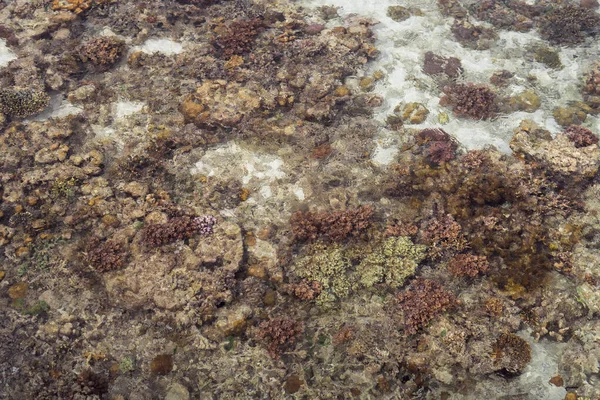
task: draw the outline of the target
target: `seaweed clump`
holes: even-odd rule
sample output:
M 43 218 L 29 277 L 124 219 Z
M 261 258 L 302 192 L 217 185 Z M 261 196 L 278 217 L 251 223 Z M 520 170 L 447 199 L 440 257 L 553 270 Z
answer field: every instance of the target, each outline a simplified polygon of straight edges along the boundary
M 477 85 L 470 83 L 466 84 L 458 84 L 444 88 L 445 95 L 440 100 L 440 105 L 452 107 L 454 113 L 458 116 L 467 117 L 473 119 L 482 119 L 484 120 L 492 118 L 497 114 L 498 109 L 496 95 L 490 88 L 484 85 Z
M 370 206 L 361 206 L 355 209 L 331 212 L 305 212 L 299 211 L 293 214 L 290 221 L 294 239 L 300 242 L 314 240 L 320 237 L 333 241 L 340 241 L 348 237 L 356 237 L 362 235 L 370 226 L 373 213 L 373 208 Z
M 270 356 L 275 359 L 279 359 L 283 351 L 293 345 L 296 341 L 298 337 L 302 332 L 303 328 L 302 323 L 292 319 L 286 318 L 274 318 L 267 321 L 263 321 L 258 327 L 256 334 L 257 338 L 265 343 L 265 344 Z
M 584 8 L 572 5 L 568 5 L 563 7 L 556 7 L 543 17 L 540 23 L 540 30 L 542 37 L 554 44 L 569 45 L 575 45 L 584 41 L 586 35 L 596 35 L 600 28 L 600 17 L 594 12 Z
M 168 222 L 161 224 L 151 224 L 144 228 L 142 241 L 149 247 L 158 247 L 181 240 L 187 239 L 197 234 L 204 236 L 211 234 L 213 231 L 213 227 L 216 223 L 216 218 L 208 215 L 204 216 L 192 217 L 185 215 L 171 218 Z
M 457 301 L 455 296 L 445 290 L 440 283 L 427 279 L 417 279 L 411 283 L 410 287 L 404 292 L 397 295 L 397 299 L 404 314 L 405 328 L 408 333 L 412 334 L 416 334 L 418 330 L 428 324 L 436 315 L 449 309 L 455 305 Z
M 7 88 L 2 88 L 0 91 L 0 114 L 4 114 L 10 117 L 19 117 L 19 118 L 31 116 L 41 111 L 48 106 L 49 101 L 49 97 L 44 91 L 31 89 Z

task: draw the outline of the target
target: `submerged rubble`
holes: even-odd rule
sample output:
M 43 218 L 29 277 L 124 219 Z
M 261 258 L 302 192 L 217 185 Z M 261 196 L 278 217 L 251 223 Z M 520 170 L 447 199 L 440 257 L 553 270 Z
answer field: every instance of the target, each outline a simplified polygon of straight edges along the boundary
M 437 99 L 417 98 L 391 104 L 376 89 L 387 82 L 387 71 L 370 69 L 379 56 L 374 19 L 341 13 L 336 7 L 305 8 L 296 2 L 196 0 L 130 2 L 126 1 L 0 1 L 0 41 L 16 55 L 0 71 L 0 399 L 133 399 L 492 398 L 532 393 L 533 398 L 594 398 L 598 396 L 600 291 L 598 147 L 599 67 L 594 62 L 578 73 L 580 99 L 555 109 L 555 129 L 543 129 L 536 121 L 549 93 L 532 78 L 526 82 L 502 66 L 479 80 L 465 79 L 474 62 L 429 49 L 415 61 Z M 537 31 L 551 45 L 576 47 L 597 35 L 598 21 L 593 2 L 439 1 L 428 7 L 381 6 L 393 24 L 404 24 L 433 12 L 445 17 L 458 45 L 475 52 L 486 51 L 505 35 Z M 522 121 L 510 138 L 510 154 L 489 146 L 469 150 L 457 138 L 456 125 L 437 126 L 451 117 L 435 114 L 438 102 L 470 129 L 476 121 L 492 124 L 514 117 Z M 540 46 L 528 50 L 532 61 L 557 72 L 571 61 L 562 53 Z M 376 157 L 391 142 L 396 150 Z M 414 90 L 426 90 L 416 74 Z

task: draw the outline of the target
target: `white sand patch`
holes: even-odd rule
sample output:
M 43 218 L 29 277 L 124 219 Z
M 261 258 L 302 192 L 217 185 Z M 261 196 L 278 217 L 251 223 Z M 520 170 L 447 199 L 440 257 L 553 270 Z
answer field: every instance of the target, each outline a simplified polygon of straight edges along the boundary
M 6 40 L 2 39 L 0 39 L 0 68 L 3 67 L 7 66 L 10 62 L 11 61 L 17 58 L 16 54 L 9 48 L 8 48 L 6 44 Z
M 120 101 L 112 104 L 112 112 L 115 119 L 119 120 L 131 115 L 141 112 L 145 105 L 145 102 L 129 101 Z
M 142 45 L 133 47 L 131 51 L 141 51 L 145 53 L 152 54 L 157 52 L 169 56 L 177 55 L 183 52 L 183 48 L 182 44 L 166 38 L 153 38 L 145 41 Z
M 76 115 L 84 112 L 83 108 L 73 105 L 69 100 L 65 99 L 59 94 L 55 95 L 51 95 L 49 103 L 45 110 L 38 114 L 27 119 L 29 120 L 40 121 L 46 120 L 52 118 L 62 118 L 71 115 Z
M 268 198 L 272 196 L 272 189 L 269 185 L 288 176 L 283 170 L 284 162 L 281 158 L 271 154 L 256 152 L 243 148 L 234 142 L 228 143 L 211 149 L 195 164 L 190 173 L 209 177 L 218 176 L 225 178 L 239 178 L 244 186 L 253 186 L 264 198 Z M 297 188 L 291 188 L 292 191 L 297 191 Z

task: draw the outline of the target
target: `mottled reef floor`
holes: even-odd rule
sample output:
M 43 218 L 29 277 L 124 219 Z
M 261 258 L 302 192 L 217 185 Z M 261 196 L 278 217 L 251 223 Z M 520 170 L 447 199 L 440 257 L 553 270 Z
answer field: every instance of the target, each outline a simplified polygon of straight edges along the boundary
M 563 54 L 596 54 L 600 22 L 596 1 L 438 0 L 433 7 L 390 5 L 386 16 L 399 23 L 431 14 L 446 25 L 456 46 L 480 53 L 492 49 L 505 34 L 535 34 L 540 43 L 524 50 L 524 63 L 536 63 L 529 75 L 501 68 L 483 80 L 468 80 L 473 63 L 451 52 L 408 54 L 419 71 L 403 82 L 402 91 L 436 93 L 436 104 L 410 100 L 393 105 L 378 89 L 393 81 L 384 71 L 371 68 L 387 56 L 377 45 L 377 21 L 326 6 L 311 9 L 289 0 L 0 0 L 0 399 L 169 399 L 600 399 L 600 152 L 595 122 L 600 114 L 600 62 L 587 58 L 568 101 L 547 97 L 549 82 L 568 63 Z M 452 132 L 475 121 L 495 122 L 520 119 L 502 148 L 465 146 L 456 136 L 477 138 L 477 130 Z M 549 103 L 552 131 L 534 121 Z M 387 107 L 391 110 L 384 120 L 373 117 Z

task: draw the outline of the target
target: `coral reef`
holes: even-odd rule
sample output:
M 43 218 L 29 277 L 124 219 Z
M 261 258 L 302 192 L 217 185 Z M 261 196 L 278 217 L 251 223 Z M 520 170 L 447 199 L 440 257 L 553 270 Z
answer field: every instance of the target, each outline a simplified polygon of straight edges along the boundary
M 381 29 L 403 29 L 408 33 L 393 40 L 406 79 L 396 88 L 397 72 L 384 56 L 376 67 L 376 21 L 328 5 L 312 10 L 302 2 L 190 0 L 132 2 L 127 1 L 1 1 L 0 52 L 0 306 L 0 374 L 3 378 L 1 399 L 272 398 L 496 398 L 555 390 L 595 398 L 600 350 L 596 317 L 600 316 L 599 154 L 594 123 L 600 106 L 595 48 L 553 49 L 533 40 L 538 32 L 522 35 L 536 25 L 552 43 L 572 45 L 595 35 L 593 2 L 439 0 L 440 11 L 398 6 L 379 11 L 405 23 L 382 19 Z M 514 133 L 510 151 L 489 145 L 490 126 L 499 147 L 506 144 L 515 111 L 534 112 L 545 121 L 553 107 L 561 132 L 550 132 L 524 121 Z M 412 55 L 424 25 L 436 32 L 451 29 L 459 45 L 442 41 L 444 49 Z M 558 103 L 557 91 L 569 84 L 581 91 L 581 101 Z M 443 103 L 468 122 L 434 110 L 430 100 L 445 90 Z M 397 105 L 387 124 L 373 116 L 375 107 Z M 462 78 L 490 81 L 494 88 L 464 82 Z M 51 93 L 53 107 L 30 119 L 47 105 Z M 576 78 L 560 65 L 586 74 Z M 566 22 L 564 33 L 549 25 Z M 496 35 L 492 27 L 514 30 Z M 426 124 L 427 129 L 411 129 L 410 124 Z M 437 119 L 445 130 L 429 124 Z
M 539 26 L 542 37 L 554 44 L 567 45 L 574 45 L 583 42 L 587 36 L 594 36 L 598 31 L 598 27 L 600 24 L 600 16 L 593 12 L 585 8 L 572 5 L 554 7 L 551 11 L 543 16 L 540 21 Z
M 472 278 L 476 277 L 480 273 L 484 273 L 489 269 L 489 264 L 485 256 L 477 256 L 470 254 L 458 254 L 451 259 L 447 267 L 451 273 L 457 276 L 467 276 Z
M 469 83 L 470 84 L 458 84 L 444 88 L 445 95 L 440 99 L 441 106 L 449 106 L 457 116 L 461 116 L 474 119 L 489 119 L 494 117 L 497 112 L 497 102 L 495 93 L 485 85 L 477 85 Z
M 175 242 L 175 241 L 187 239 L 195 235 L 207 236 L 213 232 L 213 226 L 217 222 L 215 217 L 211 216 L 200 216 L 192 217 L 186 215 L 172 218 L 167 222 L 163 224 L 151 224 L 145 227 L 143 233 L 143 241 L 147 247 L 158 247 Z
M 456 298 L 450 293 L 444 290 L 441 284 L 432 280 L 424 279 L 418 279 L 413 281 L 407 290 L 397 295 L 397 300 L 404 315 L 405 327 L 406 331 L 411 334 L 415 334 L 421 328 L 428 324 L 436 315 L 449 309 L 456 304 Z
M 115 37 L 105 36 L 92 39 L 83 44 L 79 50 L 79 56 L 83 62 L 89 62 L 98 67 L 104 70 L 108 69 L 120 59 L 125 49 L 125 42 Z
M 4 114 L 10 117 L 17 117 L 21 118 L 36 114 L 43 110 L 48 105 L 49 97 L 44 91 L 33 89 L 7 88 L 2 88 L 0 91 L 0 114 Z
M 302 324 L 295 320 L 286 318 L 277 318 L 264 321 L 258 326 L 256 333 L 257 339 L 264 342 L 271 357 L 278 359 L 282 354 L 283 351 L 293 346 L 298 337 L 302 332 Z
M 357 208 L 344 211 L 324 212 L 305 212 L 299 211 L 293 214 L 290 220 L 291 227 L 294 237 L 297 241 L 309 241 L 322 237 L 327 240 L 336 241 L 340 241 L 349 237 L 356 237 L 362 235 L 370 226 L 373 213 L 373 208 L 370 206 L 361 206 Z

